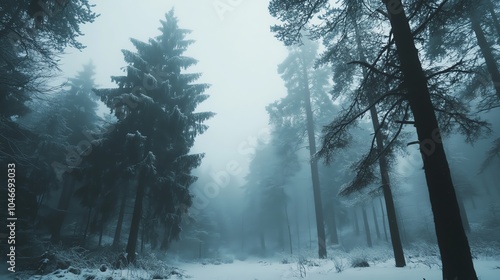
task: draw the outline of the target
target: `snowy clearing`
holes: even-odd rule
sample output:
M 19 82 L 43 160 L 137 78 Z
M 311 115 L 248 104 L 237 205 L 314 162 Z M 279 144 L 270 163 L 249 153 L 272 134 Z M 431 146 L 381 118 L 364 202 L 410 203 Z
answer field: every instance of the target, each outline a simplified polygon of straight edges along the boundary
M 160 278 L 154 277 L 156 272 L 148 272 L 136 269 L 114 270 L 108 270 L 104 273 L 97 270 L 84 269 L 78 276 L 66 270 L 59 270 L 51 274 L 43 276 L 31 276 L 28 280 L 42 280 L 65 279 L 75 280 L 88 279 L 98 280 L 127 279 L 181 279 L 204 280 L 231 280 L 235 279 L 244 280 L 306 279 L 315 280 L 358 280 L 373 279 L 396 280 L 407 279 L 424 280 L 441 280 L 441 270 L 435 265 L 429 266 L 422 262 L 410 263 L 404 268 L 394 268 L 393 260 L 377 263 L 369 263 L 371 267 L 361 268 L 351 268 L 347 259 L 339 259 L 335 261 L 330 259 L 324 260 L 315 259 L 307 260 L 302 268 L 297 261 L 284 264 L 279 260 L 248 259 L 244 261 L 235 260 L 231 263 L 209 264 L 179 262 L 175 264 L 176 271 L 168 277 Z M 482 259 L 474 262 L 477 274 L 480 280 L 500 280 L 500 260 Z M 336 272 L 339 267 L 344 271 Z M 21 276 L 17 279 L 27 279 Z

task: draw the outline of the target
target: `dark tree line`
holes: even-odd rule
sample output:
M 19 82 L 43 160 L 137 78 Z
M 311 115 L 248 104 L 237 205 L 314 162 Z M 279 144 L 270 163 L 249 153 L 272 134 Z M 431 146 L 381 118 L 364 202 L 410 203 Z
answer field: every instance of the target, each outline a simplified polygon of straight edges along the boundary
M 21 257 L 34 257 L 45 246 L 39 242 L 47 240 L 54 244 L 91 246 L 104 245 L 103 236 L 114 236 L 113 249 L 125 250 L 128 262 L 135 262 L 138 251 L 147 245 L 154 249 L 168 250 L 170 243 L 180 237 L 182 219 L 193 202 L 189 187 L 198 179 L 190 172 L 201 163 L 204 154 L 192 154 L 190 150 L 197 136 L 203 133 L 208 127 L 203 123 L 215 114 L 208 112 L 199 112 L 196 107 L 207 98 L 208 84 L 196 83 L 201 74 L 186 72 L 198 61 L 183 54 L 194 41 L 187 38 L 190 31 L 179 27 L 172 9 L 160 22 L 159 35 L 146 42 L 132 39 L 136 51 L 122 50 L 127 65 L 125 75 L 112 77 L 117 86 L 109 89 L 95 89 L 95 67 L 90 63 L 60 88 L 51 89 L 46 86 L 52 79 L 50 69 L 57 71 L 57 55 L 67 47 L 84 49 L 77 39 L 81 34 L 79 25 L 93 21 L 97 16 L 86 1 L 17 1 L 2 4 L 0 8 L 3 15 L 0 27 L 1 59 L 0 104 L 2 139 L 0 145 L 2 162 L 15 162 L 21 175 L 18 182 L 19 210 L 24 234 L 20 234 L 20 238 L 26 239 L 26 250 L 21 251 Z M 101 117 L 97 107 L 99 97 L 113 114 Z

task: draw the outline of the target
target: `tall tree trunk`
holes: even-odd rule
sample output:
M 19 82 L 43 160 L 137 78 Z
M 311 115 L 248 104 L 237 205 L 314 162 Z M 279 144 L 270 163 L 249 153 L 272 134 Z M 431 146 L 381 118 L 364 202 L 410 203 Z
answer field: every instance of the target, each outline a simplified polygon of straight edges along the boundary
M 372 207 L 373 219 L 376 231 L 377 237 L 379 239 L 381 239 L 381 235 L 378 223 L 377 218 L 375 207 L 373 203 L 373 200 L 371 204 Z
M 309 241 L 309 249 L 312 249 L 312 241 L 311 224 L 310 220 L 309 205 L 307 198 L 306 200 L 306 205 L 307 219 L 308 225 Z
M 240 235 L 241 241 L 241 252 L 245 252 L 245 240 L 246 236 L 245 227 L 245 220 L 243 215 L 240 217 L 242 218 L 241 221 Z
M 367 243 L 368 247 L 372 247 L 373 246 L 372 243 L 370 230 L 368 221 L 365 207 L 366 206 L 362 205 L 362 212 L 364 227 Z
M 89 207 L 89 209 L 86 220 L 86 223 L 83 236 L 83 244 L 85 244 L 87 239 L 90 223 L 91 218 L 92 214 L 92 207 Z
M 492 18 L 493 22 L 497 35 L 498 38 L 496 39 L 500 41 L 500 22 L 494 9 L 493 2 L 492 4 L 491 0 L 485 0 L 487 7 L 488 11 L 490 14 Z
M 266 246 L 264 233 L 261 229 L 260 233 L 259 238 L 260 236 L 260 242 L 261 252 L 262 256 L 265 256 L 266 254 Z
M 281 250 L 283 253 L 286 249 L 286 243 L 284 239 L 284 234 L 283 225 L 284 227 L 283 223 L 280 222 L 282 221 L 277 221 L 277 239 L 278 245 L 281 249 Z
M 414 119 L 423 160 L 424 170 L 429 192 L 430 200 L 433 212 L 438 243 L 441 255 L 443 278 L 449 280 L 478 280 L 473 264 L 469 244 L 461 221 L 459 208 L 446 156 L 439 132 L 439 127 L 431 100 L 426 78 L 421 65 L 407 18 L 400 0 L 383 0 L 389 15 L 392 29 L 407 91 L 407 97 Z
M 137 181 L 137 188 L 134 207 L 131 224 L 128 241 L 126 247 L 127 259 L 128 263 L 135 263 L 137 242 L 138 240 L 138 235 L 139 231 L 142 212 L 142 208 L 143 200 L 145 192 L 145 179 L 146 177 L 144 168 L 139 172 L 139 177 Z
M 300 254 L 301 247 L 300 244 L 300 228 L 298 214 L 297 212 L 299 211 L 295 211 L 295 217 L 296 233 L 297 237 L 298 253 Z
M 145 235 L 145 227 L 144 224 L 141 228 L 141 242 L 140 249 L 141 247 L 140 251 L 142 255 L 144 251 Z
M 74 189 L 74 182 L 73 178 L 70 174 L 66 173 L 64 177 L 62 182 L 63 186 L 57 209 L 52 220 L 53 224 L 51 238 L 51 242 L 55 243 L 59 242 L 61 237 L 61 229 L 63 225 L 66 214 L 69 208 Z
M 360 233 L 359 222 L 357 215 L 356 208 L 355 206 L 353 209 L 353 217 L 354 221 L 355 231 L 356 236 L 359 236 Z
M 408 243 L 408 238 L 406 229 L 405 224 L 403 219 L 398 215 L 398 219 L 399 223 L 401 226 L 401 231 L 402 243 L 407 245 Z
M 468 217 L 463 200 L 460 194 L 458 192 L 457 194 L 457 200 L 460 210 L 460 214 L 462 219 L 463 227 L 464 225 L 464 230 L 468 233 L 470 233 L 471 229 L 469 222 Z
M 306 112 L 308 137 L 310 157 L 311 158 L 310 163 L 314 201 L 318 241 L 318 252 L 319 258 L 323 259 L 327 257 L 326 244 L 326 238 L 324 225 L 323 210 L 321 195 L 319 175 L 317 159 L 315 158 L 316 150 L 316 145 L 313 115 L 311 105 L 311 96 L 309 86 L 309 80 L 304 60 L 303 59 L 302 68 L 303 73 L 304 92 L 305 108 Z
M 330 222 L 331 223 L 330 230 L 330 242 L 333 244 L 339 244 L 339 241 L 337 229 L 336 213 L 335 206 L 335 202 L 332 202 L 332 204 L 330 208 L 330 213 L 331 217 Z
M 99 235 L 98 246 L 101 247 L 102 243 L 102 239 L 104 226 L 104 222 L 101 220 L 99 224 Z
M 292 256 L 293 252 L 292 239 L 291 232 L 290 223 L 288 215 L 287 207 L 285 203 L 285 212 L 287 227 L 288 230 L 289 244 L 290 253 Z
M 383 206 L 382 201 L 383 200 L 379 199 L 382 216 L 383 228 L 384 229 L 385 241 L 388 242 L 388 237 L 386 225 L 386 217 L 385 215 Z
M 397 221 L 389 175 L 389 169 L 385 155 L 381 152 L 384 150 L 384 143 L 382 134 L 379 129 L 380 125 L 378 117 L 377 107 L 373 106 L 370 108 L 370 112 L 373 128 L 375 133 L 376 147 L 379 157 L 379 168 L 381 175 L 381 182 L 387 211 L 387 215 L 391 237 L 391 242 L 395 259 L 395 263 L 396 267 L 404 267 L 406 264 L 398 225 Z M 361 61 L 367 62 L 364 49 L 361 43 L 361 35 L 356 21 L 354 18 L 354 29 L 355 31 L 358 54 Z M 367 96 L 369 104 L 373 104 L 374 98 L 370 91 L 367 91 Z M 365 68 L 363 68 L 363 76 L 366 78 L 368 74 Z
M 160 250 L 164 251 L 168 250 L 170 243 L 170 238 L 172 229 L 172 225 L 166 225 L 165 228 L 165 232 L 164 232 L 162 241 L 160 246 Z
M 125 188 L 124 190 L 123 188 L 122 193 L 120 208 L 117 221 L 117 225 L 115 230 L 113 242 L 112 246 L 114 249 L 118 249 L 120 245 L 121 234 L 124 217 L 126 202 L 127 197 Z
M 497 95 L 500 100 L 500 72 L 497 65 L 491 49 L 489 44 L 483 31 L 480 23 L 480 19 L 479 15 L 475 12 L 471 11 L 470 17 L 472 29 L 475 34 L 479 47 L 484 58 L 486 63 L 487 69 L 490 75 Z

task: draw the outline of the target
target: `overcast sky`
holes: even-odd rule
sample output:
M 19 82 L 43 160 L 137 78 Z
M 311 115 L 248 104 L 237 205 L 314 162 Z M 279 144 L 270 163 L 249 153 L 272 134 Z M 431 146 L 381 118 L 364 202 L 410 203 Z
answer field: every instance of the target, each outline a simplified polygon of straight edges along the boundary
M 128 39 L 133 38 L 145 41 L 159 34 L 160 20 L 173 6 L 181 28 L 193 30 L 189 37 L 197 41 L 188 50 L 187 55 L 199 60 L 199 64 L 189 70 L 204 73 L 200 81 L 213 85 L 207 92 L 211 97 L 200 106 L 200 110 L 216 112 L 216 116 L 207 122 L 211 128 L 203 135 L 198 137 L 194 152 L 205 152 L 206 156 L 201 168 L 202 174 L 223 170 L 229 161 L 235 161 L 242 166 L 246 166 L 254 139 L 264 136 L 268 121 L 264 106 L 285 95 L 283 83 L 276 70 L 278 65 L 286 56 L 286 48 L 268 31 L 274 20 L 267 11 L 268 0 L 261 0 L 107 0 L 90 2 L 96 4 L 94 11 L 102 15 L 93 23 L 82 27 L 85 36 L 80 40 L 88 47 L 82 52 L 67 49 L 67 55 L 63 56 L 61 68 L 66 76 L 71 77 L 81 69 L 81 65 L 92 59 L 96 67 L 96 83 L 101 87 L 114 87 L 110 80 L 110 76 L 123 74 L 120 69 L 125 65 L 120 49 L 135 50 Z

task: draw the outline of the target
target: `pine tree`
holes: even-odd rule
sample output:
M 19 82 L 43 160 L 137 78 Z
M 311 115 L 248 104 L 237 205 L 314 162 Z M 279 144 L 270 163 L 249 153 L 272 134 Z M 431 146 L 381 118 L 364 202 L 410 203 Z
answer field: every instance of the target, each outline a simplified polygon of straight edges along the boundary
M 310 165 L 314 198 L 317 230 L 318 234 L 319 258 L 326 258 L 326 238 L 325 234 L 322 202 L 318 163 L 315 156 L 316 152 L 316 137 L 315 133 L 317 125 L 318 117 L 331 116 L 333 113 L 333 105 L 324 92 L 328 80 L 327 71 L 323 68 L 312 70 L 318 46 L 312 42 L 306 41 L 302 47 L 298 48 L 290 48 L 290 53 L 283 63 L 279 65 L 278 70 L 287 87 L 288 95 L 284 98 L 268 107 L 270 113 L 272 122 L 282 122 L 287 119 L 293 124 L 298 131 L 307 131 L 308 143 L 311 161 Z M 313 115 L 313 109 L 316 111 Z
M 420 144 L 427 183 L 435 220 L 436 233 L 440 250 L 443 267 L 443 279 L 477 279 L 468 242 L 460 216 L 460 212 L 443 145 L 440 138 L 438 122 L 436 118 L 427 83 L 415 45 L 407 17 L 401 3 L 397 9 L 387 1 L 383 1 L 389 14 L 391 14 L 390 20 L 394 35 L 397 51 L 408 92 L 408 101 L 412 111 Z M 434 151 L 424 150 L 424 144 L 430 140 L 434 145 Z
M 376 7 L 369 13 L 363 13 L 358 16 L 382 19 L 381 24 L 390 23 L 391 36 L 377 53 L 374 61 L 369 64 L 350 60 L 345 61 L 368 68 L 371 74 L 385 80 L 386 83 L 374 83 L 380 87 L 390 86 L 384 90 L 385 94 L 376 99 L 376 103 L 369 106 L 361 106 L 363 98 L 360 91 L 345 112 L 343 117 L 336 120 L 328 129 L 331 133 L 324 142 L 326 149 L 338 148 L 345 140 L 345 131 L 376 104 L 381 104 L 385 112 L 381 124 L 387 119 L 398 120 L 400 127 L 388 141 L 389 147 L 396 141 L 404 124 L 414 124 L 419 140 L 415 142 L 419 145 L 422 154 L 427 183 L 434 214 L 436 230 L 443 266 L 443 275 L 445 279 L 477 279 L 472 263 L 469 245 L 460 218 L 460 213 L 441 137 L 458 127 L 459 131 L 465 134 L 469 141 L 474 141 L 484 130 L 486 123 L 476 118 L 471 118 L 469 108 L 464 102 L 449 93 L 449 88 L 457 85 L 463 72 L 468 72 L 461 61 L 449 67 L 437 66 L 424 72 L 413 38 L 425 29 L 440 9 L 430 12 L 424 21 L 420 22 L 414 30 L 411 29 L 401 1 L 383 0 L 386 12 Z M 326 43 L 334 45 L 347 37 L 345 32 L 338 35 L 331 31 L 337 30 L 352 31 L 353 27 L 349 20 L 349 9 L 331 7 L 328 1 L 302 1 L 291 3 L 280 0 L 271 1 L 269 8 L 272 15 L 283 21 L 283 25 L 272 27 L 278 38 L 289 45 L 300 41 L 301 35 L 307 31 L 312 37 L 325 39 Z M 363 160 L 360 165 L 360 174 L 358 183 L 365 184 L 374 180 L 374 173 L 362 166 L 368 162 L 375 162 L 381 155 L 377 154 L 371 159 Z M 427 12 L 427 6 L 421 1 L 414 1 L 411 6 L 413 15 Z M 309 28 L 305 27 L 312 18 L 320 18 L 322 22 Z M 360 1 L 348 1 L 357 4 L 356 9 L 364 9 L 365 5 Z M 372 29 L 380 39 L 385 31 Z M 349 57 L 350 51 L 341 53 Z M 370 81 L 364 79 L 363 86 Z M 411 113 L 413 120 L 408 119 Z
M 191 196 L 188 188 L 197 178 L 191 174 L 191 170 L 199 165 L 203 156 L 202 154 L 188 154 L 196 137 L 208 128 L 202 123 L 214 115 L 209 112 L 196 112 L 197 105 L 205 100 L 208 96 L 202 93 L 208 88 L 208 84 L 194 84 L 201 74 L 197 73 L 183 73 L 183 70 L 197 63 L 195 59 L 182 55 L 193 41 L 184 38 L 191 31 L 179 28 L 172 9 L 161 22 L 160 35 L 146 42 L 130 39 L 138 52 L 123 50 L 124 58 L 127 63 L 126 76 L 115 76 L 111 79 L 118 84 L 118 88 L 96 90 L 97 93 L 119 120 L 113 133 L 113 141 L 108 144 L 124 147 L 123 143 L 133 135 L 140 134 L 142 140 L 133 146 L 136 151 L 122 152 L 136 154 L 129 163 L 133 165 L 136 187 L 135 205 L 127 248 L 128 259 L 131 263 L 135 260 L 136 246 L 142 212 L 145 204 L 159 218 L 165 230 L 162 235 L 164 250 L 172 240 L 178 239 L 181 230 L 180 225 L 182 213 L 191 205 Z M 147 198 L 147 203 L 142 202 Z

